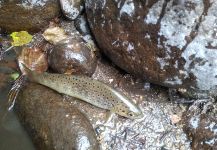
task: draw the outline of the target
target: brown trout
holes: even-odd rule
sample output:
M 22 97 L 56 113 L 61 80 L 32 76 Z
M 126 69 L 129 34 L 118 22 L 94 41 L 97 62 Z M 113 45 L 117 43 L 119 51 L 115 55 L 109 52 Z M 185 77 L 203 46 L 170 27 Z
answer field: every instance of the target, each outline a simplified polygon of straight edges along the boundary
M 140 118 L 143 116 L 143 115 L 140 109 L 128 98 L 122 93 L 117 91 L 109 86 L 99 81 L 93 79 L 89 77 L 72 75 L 59 74 L 47 73 L 42 73 L 40 74 L 30 70 L 26 66 L 22 65 L 30 81 L 38 83 L 48 87 L 60 93 L 61 93 L 77 98 L 93 105 L 100 108 L 109 110 L 122 116 L 133 119 Z

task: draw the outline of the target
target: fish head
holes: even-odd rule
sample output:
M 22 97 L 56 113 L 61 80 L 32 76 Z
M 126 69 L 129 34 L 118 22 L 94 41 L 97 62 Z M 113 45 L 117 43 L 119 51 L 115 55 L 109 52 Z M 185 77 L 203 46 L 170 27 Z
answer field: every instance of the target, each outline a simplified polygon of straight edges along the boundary
M 144 116 L 141 110 L 137 111 L 136 112 L 134 111 L 130 111 L 128 112 L 126 117 L 130 118 L 131 119 L 139 119 L 143 117 Z
M 130 107 L 128 107 L 127 116 L 128 118 L 135 119 L 139 119 L 143 117 L 144 116 L 141 110 L 138 106 L 133 105 Z
M 138 107 L 133 104 L 129 106 L 130 105 L 119 104 L 115 106 L 114 109 L 115 113 L 119 114 L 121 116 L 132 119 L 138 119 L 143 117 L 143 114 L 139 107 Z
M 132 119 L 138 119 L 143 117 L 143 114 L 141 110 L 132 100 L 122 93 L 119 92 L 114 90 L 113 93 L 117 100 L 116 99 L 116 104 L 114 105 L 114 109 L 115 113 L 116 113 L 122 116 Z

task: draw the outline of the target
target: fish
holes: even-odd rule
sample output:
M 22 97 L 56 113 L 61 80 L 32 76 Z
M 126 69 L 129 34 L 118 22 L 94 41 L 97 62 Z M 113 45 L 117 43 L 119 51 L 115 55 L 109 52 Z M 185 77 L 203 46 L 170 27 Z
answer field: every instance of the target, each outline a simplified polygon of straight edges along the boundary
M 40 84 L 50 88 L 60 93 L 68 95 L 77 98 L 95 106 L 99 108 L 105 109 L 111 111 L 111 113 L 115 113 L 119 115 L 127 118 L 134 119 L 142 118 L 143 116 L 141 109 L 130 99 L 125 95 L 122 92 L 118 91 L 104 83 L 87 76 L 77 75 L 72 75 L 52 73 L 48 73 L 46 72 L 42 73 L 38 73 L 29 69 L 23 64 L 22 64 L 25 74 L 31 83 L 32 82 L 38 83 Z

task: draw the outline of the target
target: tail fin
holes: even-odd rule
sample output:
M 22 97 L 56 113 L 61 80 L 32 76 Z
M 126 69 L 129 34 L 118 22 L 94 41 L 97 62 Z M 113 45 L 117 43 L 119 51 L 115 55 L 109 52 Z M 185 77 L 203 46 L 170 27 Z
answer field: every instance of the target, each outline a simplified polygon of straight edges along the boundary
M 25 64 L 21 63 L 21 67 L 20 65 L 22 72 L 23 70 L 24 75 L 26 75 L 30 81 L 34 81 L 35 79 L 33 78 L 35 78 L 37 73 L 36 73 L 28 68 Z

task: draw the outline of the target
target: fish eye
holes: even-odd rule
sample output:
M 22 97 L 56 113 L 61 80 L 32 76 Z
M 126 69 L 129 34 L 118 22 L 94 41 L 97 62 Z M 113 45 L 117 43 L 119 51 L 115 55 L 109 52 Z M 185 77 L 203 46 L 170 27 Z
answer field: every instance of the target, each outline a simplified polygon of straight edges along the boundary
M 128 114 L 131 118 L 133 115 L 132 113 L 128 113 Z

